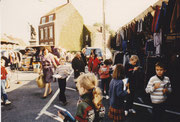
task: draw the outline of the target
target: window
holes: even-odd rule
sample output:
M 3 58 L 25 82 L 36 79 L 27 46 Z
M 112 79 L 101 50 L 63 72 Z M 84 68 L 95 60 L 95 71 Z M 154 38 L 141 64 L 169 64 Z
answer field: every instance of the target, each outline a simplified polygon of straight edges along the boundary
M 45 29 L 45 40 L 49 39 L 48 38 L 48 28 L 47 27 L 43 28 Z
M 49 38 L 52 39 L 53 37 L 53 26 L 50 26 L 49 29 Z
M 46 21 L 46 17 L 43 17 L 42 19 L 42 23 L 43 25 Z
M 50 15 L 49 18 L 49 22 L 52 22 L 53 20 L 53 15 Z
M 43 40 L 44 34 L 43 29 L 40 29 L 40 40 Z

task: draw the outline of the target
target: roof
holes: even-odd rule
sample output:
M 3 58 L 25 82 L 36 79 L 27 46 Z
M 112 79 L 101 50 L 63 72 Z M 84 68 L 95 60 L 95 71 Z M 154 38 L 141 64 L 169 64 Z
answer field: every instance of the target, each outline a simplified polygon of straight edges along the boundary
M 22 39 L 14 37 L 10 35 L 3 34 L 1 38 L 1 42 L 9 43 L 14 44 L 18 44 L 22 46 L 26 46 L 27 45 Z
M 55 13 L 60 10 L 62 10 L 60 9 L 67 5 L 68 4 L 63 4 L 65 5 L 59 6 L 57 7 L 52 10 L 46 14 L 43 16 L 45 16 Z

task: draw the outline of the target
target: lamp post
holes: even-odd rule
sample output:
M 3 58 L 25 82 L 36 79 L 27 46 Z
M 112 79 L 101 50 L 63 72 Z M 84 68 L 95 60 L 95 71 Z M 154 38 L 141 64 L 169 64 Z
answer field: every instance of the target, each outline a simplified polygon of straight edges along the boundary
M 104 54 L 103 58 L 106 59 L 106 36 L 105 23 L 105 0 L 103 0 L 103 23 L 102 32 L 104 33 L 102 33 L 104 45 Z

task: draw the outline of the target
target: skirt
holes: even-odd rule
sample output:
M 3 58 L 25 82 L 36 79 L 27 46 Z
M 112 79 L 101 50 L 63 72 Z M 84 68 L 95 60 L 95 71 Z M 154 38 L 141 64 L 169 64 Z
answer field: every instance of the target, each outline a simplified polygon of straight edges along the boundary
M 110 105 L 108 115 L 109 118 L 114 120 L 115 121 L 119 121 L 124 120 L 125 115 L 124 114 L 124 109 L 122 108 L 118 109 L 112 108 Z
M 50 68 L 44 68 L 43 71 L 44 79 L 44 83 L 51 83 L 49 82 L 53 81 L 53 72 L 52 67 L 48 67 Z

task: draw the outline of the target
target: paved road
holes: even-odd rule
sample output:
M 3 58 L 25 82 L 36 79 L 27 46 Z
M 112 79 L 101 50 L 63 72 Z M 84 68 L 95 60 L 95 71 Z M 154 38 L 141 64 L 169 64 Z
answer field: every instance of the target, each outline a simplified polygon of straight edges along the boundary
M 9 98 L 12 102 L 12 104 L 7 106 L 2 105 L 1 108 L 2 112 L 1 116 L 2 118 L 2 122 L 36 122 L 34 121 L 41 122 L 51 122 L 60 121 L 60 120 L 57 116 L 57 109 L 53 105 L 57 105 L 62 107 L 58 99 L 58 95 L 59 91 L 58 89 L 58 85 L 57 81 L 52 83 L 53 93 L 46 99 L 41 99 L 42 93 L 43 93 L 43 89 L 38 88 L 36 83 L 34 79 L 38 77 L 38 74 L 31 72 L 19 72 L 19 81 L 23 82 L 21 83 L 23 84 L 16 84 L 16 80 L 14 77 L 14 81 L 11 82 L 11 87 L 8 91 L 8 96 Z M 146 102 L 143 98 L 143 103 L 141 99 L 136 99 L 136 101 L 134 107 L 136 109 L 137 113 L 133 115 L 130 114 L 126 119 L 125 122 L 151 122 L 152 111 L 150 107 L 150 103 Z M 76 109 L 76 104 L 79 97 L 79 96 L 75 89 L 75 84 L 73 81 L 73 74 L 68 78 L 67 85 L 66 94 L 68 102 L 69 102 L 67 106 L 63 107 L 69 110 L 74 116 Z M 180 113 L 176 112 L 177 113 L 172 113 L 175 111 L 167 111 L 166 114 L 165 119 L 166 117 L 166 122 L 180 122 Z M 106 109 L 106 116 L 104 120 L 102 121 L 106 122 L 110 122 L 112 121 L 108 119 L 107 115 L 109 104 L 109 100 L 103 99 L 103 104 L 105 105 Z

